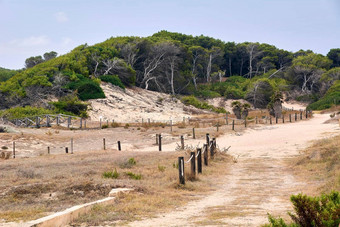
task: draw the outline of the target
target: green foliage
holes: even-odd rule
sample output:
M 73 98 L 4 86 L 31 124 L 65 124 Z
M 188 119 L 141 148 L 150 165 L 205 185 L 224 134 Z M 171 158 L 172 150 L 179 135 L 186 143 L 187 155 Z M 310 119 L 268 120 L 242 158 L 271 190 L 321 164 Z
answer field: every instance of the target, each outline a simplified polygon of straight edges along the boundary
M 105 172 L 102 174 L 103 178 L 116 179 L 118 178 L 120 174 L 118 173 L 116 169 L 113 171 L 109 171 Z
M 0 117 L 4 117 L 10 119 L 17 119 L 34 116 L 46 114 L 53 114 L 57 113 L 53 110 L 46 109 L 44 108 L 28 106 L 24 106 L 26 107 L 16 107 L 0 111 Z
M 199 101 L 198 99 L 193 96 L 184 96 L 186 97 L 182 97 L 181 101 L 186 105 L 191 105 L 197 108 L 201 109 L 205 109 L 219 113 L 226 113 L 226 111 L 225 109 L 220 107 L 218 108 L 217 108 L 213 106 L 208 104 L 209 103 Z
M 78 74 L 72 74 L 71 77 L 73 81 L 67 84 L 66 87 L 67 88 L 72 90 L 76 90 L 80 99 L 83 100 L 96 99 L 101 98 L 105 98 L 105 95 L 99 84 L 97 82 L 83 76 L 84 75 Z
M 120 167 L 123 168 L 132 168 L 135 164 L 136 166 L 136 162 L 134 158 L 131 158 L 126 161 L 122 163 L 120 163 Z
M 126 175 L 130 177 L 130 179 L 139 180 L 141 180 L 142 176 L 141 174 L 137 174 L 130 172 L 126 172 Z
M 130 166 L 136 165 L 136 162 L 134 158 L 130 158 L 128 161 L 128 164 L 132 165 Z
M 56 110 L 56 112 L 61 113 L 73 115 L 76 115 L 82 117 L 87 117 L 87 111 L 86 113 L 89 104 L 81 101 L 77 98 L 78 97 L 73 95 L 69 95 L 59 99 L 57 102 L 51 102 L 50 104 L 54 106 Z
M 323 97 L 317 101 L 307 106 L 309 107 L 306 108 L 313 110 L 321 110 L 329 108 L 333 106 L 334 105 L 340 105 L 340 82 L 339 80 L 334 83 Z
M 289 213 L 290 217 L 292 218 L 293 222 L 292 224 L 287 224 L 280 218 L 276 219 L 269 215 L 268 217 L 270 224 L 265 226 L 281 227 L 290 226 L 316 226 L 331 227 L 335 227 L 339 226 L 340 222 L 340 196 L 339 192 L 332 192 L 328 194 L 324 194 L 319 197 L 310 197 L 306 195 L 300 194 L 291 196 L 291 201 L 294 207 L 294 213 Z
M 166 168 L 165 166 L 159 165 L 158 164 L 158 169 L 160 172 L 164 172 Z
M 123 89 L 125 89 L 125 87 L 117 75 L 103 75 L 99 77 L 101 78 L 100 79 L 105 82 L 111 83 L 113 85 L 121 87 Z
M 19 70 L 13 70 L 7 69 L 0 67 L 0 83 L 5 81 L 9 79 L 13 76 L 19 72 Z

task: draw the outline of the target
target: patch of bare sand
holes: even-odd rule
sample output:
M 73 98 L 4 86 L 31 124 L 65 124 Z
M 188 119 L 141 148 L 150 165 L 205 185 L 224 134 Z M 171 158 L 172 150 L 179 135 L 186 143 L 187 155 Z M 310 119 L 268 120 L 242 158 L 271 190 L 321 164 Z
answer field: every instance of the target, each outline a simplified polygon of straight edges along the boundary
M 291 194 L 296 194 L 300 192 L 308 193 L 307 182 L 302 182 L 295 178 L 292 171 L 286 165 L 284 161 L 289 158 L 299 155 L 299 151 L 304 148 L 313 140 L 331 136 L 340 133 L 339 125 L 333 124 L 323 124 L 329 117 L 329 115 L 316 115 L 313 119 L 290 124 L 284 124 L 272 126 L 265 126 L 254 129 L 250 129 L 241 135 L 225 135 L 218 139 L 218 144 L 222 147 L 231 146 L 229 152 L 239 160 L 233 165 L 225 168 L 230 168 L 230 172 L 225 177 L 222 182 L 215 182 L 219 185 L 219 189 L 214 193 L 198 201 L 191 202 L 186 206 L 165 214 L 160 214 L 158 217 L 130 223 L 129 226 L 186 226 L 209 225 L 238 226 L 258 226 L 267 222 L 267 213 L 278 215 L 288 219 L 287 212 L 292 210 L 289 199 Z M 185 143 L 197 144 L 197 141 L 190 140 Z M 215 212 L 215 216 L 211 215 Z
M 117 122 L 122 122 L 126 123 L 133 122 L 142 122 L 142 118 L 146 123 L 149 118 L 151 122 L 168 122 L 171 120 L 174 122 L 182 121 L 184 116 L 186 118 L 190 117 L 192 112 L 201 112 L 195 108 L 187 107 L 177 99 L 167 94 L 151 91 L 135 87 L 133 88 L 126 88 L 125 90 L 107 83 L 103 83 L 101 86 L 106 96 L 105 99 L 90 100 L 91 105 L 91 109 L 89 112 L 90 119 L 93 121 L 97 121 L 101 118 L 104 120 L 114 120 Z

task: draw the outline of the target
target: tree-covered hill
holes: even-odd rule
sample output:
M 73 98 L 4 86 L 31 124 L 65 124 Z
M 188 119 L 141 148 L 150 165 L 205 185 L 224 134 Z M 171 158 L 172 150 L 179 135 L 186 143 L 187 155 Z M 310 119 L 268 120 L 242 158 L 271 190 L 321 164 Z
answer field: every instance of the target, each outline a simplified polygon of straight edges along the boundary
M 268 44 L 247 42 L 243 43 L 226 42 L 206 36 L 193 36 L 165 31 L 161 31 L 149 37 L 112 37 L 105 41 L 91 46 L 85 44 L 77 47 L 67 54 L 56 57 L 56 52 L 44 53 L 44 59 L 40 56 L 28 58 L 26 62 L 26 69 L 7 79 L 3 79 L 0 85 L 0 109 L 7 108 L 18 105 L 37 105 L 41 104 L 50 97 L 60 98 L 73 93 L 83 100 L 105 97 L 99 85 L 101 80 L 110 82 L 122 87 L 127 86 L 138 86 L 143 88 L 172 94 L 193 95 L 200 97 L 207 97 L 224 96 L 228 98 L 245 98 L 253 103 L 255 107 L 265 107 L 270 101 L 270 97 L 276 92 L 285 91 L 291 98 L 313 102 L 317 101 L 325 95 L 330 87 L 340 78 L 340 49 L 331 49 L 326 56 L 303 50 L 293 53 Z M 335 102 L 339 105 L 340 97 L 335 96 Z M 336 92 L 339 87 L 334 85 Z

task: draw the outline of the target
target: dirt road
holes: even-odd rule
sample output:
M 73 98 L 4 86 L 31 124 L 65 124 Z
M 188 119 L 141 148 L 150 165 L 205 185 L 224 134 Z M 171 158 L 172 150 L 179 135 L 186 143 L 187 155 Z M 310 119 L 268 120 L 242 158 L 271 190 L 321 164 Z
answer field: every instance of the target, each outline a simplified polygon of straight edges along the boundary
M 226 147 L 231 146 L 228 152 L 232 155 L 237 158 L 237 163 L 225 167 L 231 169 L 222 182 L 216 182 L 218 189 L 212 194 L 199 201 L 191 202 L 186 206 L 165 214 L 160 214 L 156 218 L 130 223 L 130 226 L 186 226 L 209 225 L 238 226 L 258 226 L 267 222 L 267 213 L 287 217 L 287 211 L 292 210 L 289 200 L 290 195 L 302 192 L 308 193 L 307 182 L 302 182 L 295 178 L 292 172 L 285 163 L 286 160 L 295 156 L 299 155 L 299 151 L 309 145 L 311 141 L 340 133 L 339 125 L 335 124 L 323 124 L 329 117 L 329 115 L 316 115 L 313 119 L 296 123 L 267 126 L 248 130 L 242 134 L 225 135 L 217 139 L 220 147 Z M 198 140 L 187 140 L 187 144 L 197 144 Z M 167 144 L 164 150 L 173 148 L 175 144 Z M 202 145 L 205 141 L 200 141 Z

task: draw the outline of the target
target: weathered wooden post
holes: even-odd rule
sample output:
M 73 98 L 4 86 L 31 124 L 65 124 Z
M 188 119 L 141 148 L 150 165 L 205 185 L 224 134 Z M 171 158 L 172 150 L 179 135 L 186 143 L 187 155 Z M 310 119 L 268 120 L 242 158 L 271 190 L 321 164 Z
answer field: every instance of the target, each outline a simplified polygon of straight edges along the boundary
M 256 115 L 255 122 L 257 125 L 258 123 L 258 117 Z
M 289 118 L 290 124 L 292 122 L 291 115 L 292 114 L 289 114 Z
M 47 149 L 49 155 L 50 153 L 50 147 L 48 145 Z
M 228 125 L 228 113 L 226 113 L 226 125 Z
M 150 126 L 150 118 L 148 118 L 148 123 Z
M 276 124 L 278 124 L 278 116 L 276 116 Z
M 15 141 L 13 141 L 13 158 L 15 159 L 16 154 L 15 153 Z
M 194 177 L 196 176 L 196 161 L 195 152 L 191 152 L 191 176 Z
M 67 127 L 70 128 L 71 122 L 71 117 L 68 117 L 68 120 Z
M 305 114 L 305 118 L 308 119 L 308 111 L 306 109 Z
M 86 118 L 84 121 L 84 127 L 86 130 Z
M 184 138 L 182 134 L 180 138 L 181 142 L 181 150 L 184 150 Z
M 109 121 L 107 119 L 107 127 L 109 127 Z
M 119 141 L 117 141 L 118 146 L 118 150 L 121 151 L 121 142 Z
M 103 150 L 106 150 L 106 147 L 105 138 L 103 138 Z
M 272 124 L 272 119 L 270 115 L 270 124 Z
M 170 120 L 170 125 L 171 133 L 173 131 L 173 127 L 172 120 Z
M 295 121 L 297 121 L 297 113 L 295 111 Z
M 158 136 L 159 137 L 158 141 L 159 139 L 159 145 L 158 143 L 159 147 L 159 151 L 162 151 L 162 137 L 160 133 Z
M 204 153 L 204 165 L 208 166 L 208 145 L 206 144 L 203 145 Z
M 80 118 L 80 129 L 82 129 L 82 118 Z
M 235 121 L 233 119 L 232 124 L 232 130 L 235 130 L 235 126 L 234 128 Z
M 214 157 L 216 147 L 215 146 L 216 140 L 214 137 L 210 142 L 210 155 L 212 160 Z
M 195 139 L 195 128 L 193 128 L 192 131 L 193 135 L 193 139 Z
M 65 147 L 65 153 L 68 154 L 68 147 Z
M 27 117 L 25 120 L 25 126 L 28 127 L 29 122 Z
M 209 133 L 206 134 L 206 137 L 207 149 L 208 147 L 207 152 L 209 151 L 209 147 L 210 141 Z
M 40 118 L 38 117 L 36 117 L 36 127 L 39 128 L 40 128 Z
M 184 157 L 178 157 L 178 161 L 179 177 L 179 183 L 181 184 L 185 184 L 184 169 Z
M 159 141 L 159 137 L 158 136 L 160 135 L 156 134 L 156 145 L 158 145 Z
M 58 127 L 60 124 L 60 119 L 59 115 L 57 115 L 56 119 L 56 123 Z
M 300 111 L 300 120 L 302 120 L 302 111 Z
M 202 173 L 202 150 L 201 148 L 197 148 L 197 165 L 198 173 Z
M 71 138 L 71 154 L 73 154 L 73 138 Z
M 100 118 L 100 127 L 99 127 L 101 130 L 102 126 L 102 118 Z
M 282 122 L 285 123 L 285 119 L 283 114 L 282 117 Z
M 247 119 L 245 117 L 244 124 L 246 128 L 247 126 Z
M 219 123 L 217 123 L 216 127 L 217 133 L 219 130 Z
M 46 123 L 47 127 L 51 127 L 50 122 L 50 116 L 48 115 L 46 115 Z

